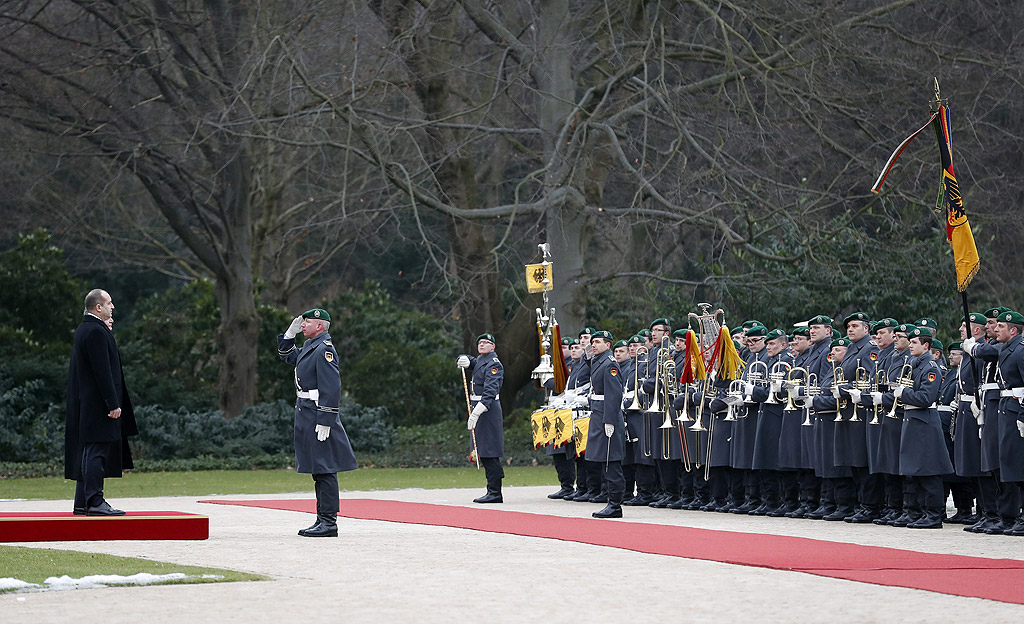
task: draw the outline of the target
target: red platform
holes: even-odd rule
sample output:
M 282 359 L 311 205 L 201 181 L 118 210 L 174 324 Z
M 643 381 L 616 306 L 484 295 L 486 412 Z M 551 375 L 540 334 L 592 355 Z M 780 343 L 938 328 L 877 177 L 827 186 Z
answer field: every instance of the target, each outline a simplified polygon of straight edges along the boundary
M 91 516 L 76 516 L 69 512 L 0 512 L 0 542 L 83 541 L 110 540 L 200 540 L 209 538 L 209 516 L 170 511 L 129 511 L 126 515 L 113 517 Z

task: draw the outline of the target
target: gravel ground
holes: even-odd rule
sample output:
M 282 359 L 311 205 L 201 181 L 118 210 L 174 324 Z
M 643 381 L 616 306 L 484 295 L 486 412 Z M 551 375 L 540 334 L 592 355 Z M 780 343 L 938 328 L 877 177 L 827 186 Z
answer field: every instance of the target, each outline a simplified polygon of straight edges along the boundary
M 639 553 L 607 547 L 450 528 L 339 518 L 339 539 L 298 538 L 295 531 L 311 524 L 313 515 L 266 509 L 197 503 L 201 499 L 313 498 L 311 491 L 282 495 L 182 497 L 111 500 L 113 506 L 135 510 L 172 510 L 209 515 L 212 535 L 204 541 L 57 542 L 24 545 L 120 555 L 261 573 L 274 579 L 267 582 L 95 589 L 0 596 L 0 619 L 4 624 L 85 621 L 118 622 L 268 622 L 319 621 L 334 614 L 346 622 L 450 622 L 458 618 L 472 622 L 617 622 L 859 622 L 880 621 L 919 622 L 950 621 L 1019 622 L 1024 620 L 1024 606 L 909 589 L 878 586 L 805 574 Z M 932 531 L 681 511 L 627 508 L 625 520 L 704 528 L 798 536 L 916 550 L 1024 560 L 1024 538 L 967 534 L 958 525 Z M 505 504 L 491 508 L 586 518 L 598 505 L 547 500 L 548 487 L 505 488 Z M 342 492 L 342 498 L 370 498 L 471 506 L 476 490 L 404 490 L 376 492 Z M 0 501 L 0 511 L 69 510 L 70 501 Z

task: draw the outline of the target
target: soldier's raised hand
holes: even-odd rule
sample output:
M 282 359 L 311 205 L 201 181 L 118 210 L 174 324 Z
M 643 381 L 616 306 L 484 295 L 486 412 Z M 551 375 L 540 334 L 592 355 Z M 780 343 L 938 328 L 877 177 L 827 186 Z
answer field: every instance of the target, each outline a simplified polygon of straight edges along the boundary
M 301 326 L 303 321 L 303 317 L 301 315 L 294 318 L 288 328 L 284 334 L 285 338 L 292 338 L 296 337 L 301 330 Z
M 469 368 L 470 364 L 470 358 L 466 355 L 460 355 L 457 359 L 457 366 L 461 368 Z

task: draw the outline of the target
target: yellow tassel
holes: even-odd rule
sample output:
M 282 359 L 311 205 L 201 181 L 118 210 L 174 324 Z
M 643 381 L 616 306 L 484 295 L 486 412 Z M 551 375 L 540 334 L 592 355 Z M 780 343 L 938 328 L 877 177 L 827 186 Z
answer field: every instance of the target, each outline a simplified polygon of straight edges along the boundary
M 721 353 L 719 361 L 719 378 L 729 380 L 739 379 L 745 364 L 740 358 L 727 327 L 723 325 L 720 330 L 719 339 Z
M 690 362 L 688 364 L 693 372 L 693 380 L 702 380 L 706 379 L 707 375 L 704 362 L 701 353 L 700 345 L 695 332 L 691 330 L 687 334 L 687 351 L 689 355 Z

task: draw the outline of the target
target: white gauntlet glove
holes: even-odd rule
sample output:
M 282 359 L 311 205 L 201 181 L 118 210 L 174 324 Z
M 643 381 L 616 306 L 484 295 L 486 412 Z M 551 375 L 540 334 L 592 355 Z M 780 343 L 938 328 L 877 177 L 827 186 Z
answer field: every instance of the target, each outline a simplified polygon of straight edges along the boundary
M 472 410 L 468 419 L 467 428 L 471 430 L 475 428 L 479 419 L 480 415 L 481 415 L 488 410 L 482 403 L 478 403 Z
M 318 441 L 322 442 L 328 439 L 330 435 L 330 426 L 317 424 L 315 428 L 317 439 Z
M 606 437 L 611 438 L 614 432 L 614 424 L 604 424 L 604 430 Z M 1024 423 L 1018 423 L 1018 427 L 1024 427 Z M 1024 435 L 1024 433 L 1021 434 Z
M 883 404 L 882 397 L 882 393 L 877 391 L 871 393 L 872 404 L 876 406 L 880 406 Z
M 457 359 L 457 366 L 461 368 L 469 368 L 470 364 L 470 358 L 466 355 L 460 355 Z
M 976 399 L 975 399 L 970 402 L 970 408 L 971 412 L 980 425 L 983 420 L 982 410 L 980 408 Z
M 840 391 L 838 387 L 839 386 L 832 386 L 831 388 L 831 392 L 832 396 L 836 399 L 840 399 Z
M 971 337 L 962 342 L 961 349 L 966 353 L 974 357 L 973 350 L 977 344 L 977 340 Z
M 861 391 L 852 387 L 848 392 L 853 403 L 858 404 L 861 402 Z
M 901 385 L 897 385 L 894 390 L 893 394 L 896 399 L 899 399 L 903 393 L 906 389 L 906 386 Z
M 1016 423 L 1019 433 L 1022 438 L 1024 438 L 1024 421 L 1022 421 L 1018 420 Z
M 301 315 L 294 318 L 289 326 L 284 333 L 284 337 L 288 339 L 295 338 L 301 330 L 301 326 L 304 319 Z

